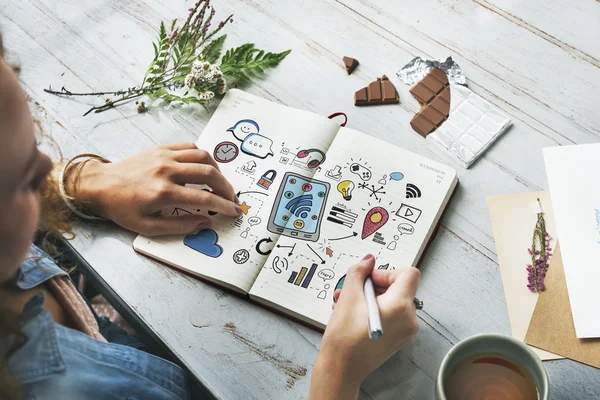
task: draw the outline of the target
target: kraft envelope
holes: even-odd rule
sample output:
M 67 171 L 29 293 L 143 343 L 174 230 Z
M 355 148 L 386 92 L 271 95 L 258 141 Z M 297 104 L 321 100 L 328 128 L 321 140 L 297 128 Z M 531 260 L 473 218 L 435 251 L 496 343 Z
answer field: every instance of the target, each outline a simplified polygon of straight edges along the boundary
M 546 289 L 539 297 L 525 340 L 527 344 L 548 350 L 569 358 L 595 367 L 600 369 L 600 339 L 578 339 L 576 336 L 567 287 L 561 253 L 558 247 L 554 253 L 545 279 Z
M 531 263 L 531 257 L 526 251 L 531 245 L 533 232 L 537 219 L 538 208 L 537 201 L 539 197 L 545 215 L 546 227 L 551 236 L 555 237 L 555 227 L 551 201 L 549 192 L 532 192 L 519 194 L 488 197 L 487 199 L 500 271 L 504 288 L 512 335 L 517 340 L 524 341 L 539 295 L 530 291 L 527 287 L 527 279 L 526 264 Z M 563 357 L 535 348 L 531 349 L 543 360 L 559 359 Z M 553 249 L 556 242 L 554 238 L 550 245 Z

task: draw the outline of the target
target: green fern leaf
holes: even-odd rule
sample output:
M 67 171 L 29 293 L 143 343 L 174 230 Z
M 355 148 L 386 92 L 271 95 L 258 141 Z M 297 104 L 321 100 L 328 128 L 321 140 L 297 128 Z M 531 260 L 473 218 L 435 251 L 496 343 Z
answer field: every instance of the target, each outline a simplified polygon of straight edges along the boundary
M 262 76 L 266 69 L 276 67 L 291 51 L 290 49 L 280 53 L 273 53 L 258 49 L 251 43 L 247 43 L 236 48 L 228 50 L 222 58 L 220 69 L 228 80 L 238 84 L 247 84 L 252 78 Z
M 208 62 L 212 64 L 216 62 L 220 56 L 224 45 L 225 40 L 228 35 L 224 34 L 211 42 L 209 45 L 204 48 L 200 56 L 201 60 Z
M 167 36 L 166 29 L 164 24 L 165 23 L 161 21 L 159 35 L 161 41 Z
M 159 83 L 158 79 L 160 76 L 166 69 L 169 63 L 170 57 L 170 39 L 165 28 L 164 22 L 160 22 L 159 41 L 157 48 L 157 53 L 154 59 L 148 68 L 144 81 L 153 84 Z

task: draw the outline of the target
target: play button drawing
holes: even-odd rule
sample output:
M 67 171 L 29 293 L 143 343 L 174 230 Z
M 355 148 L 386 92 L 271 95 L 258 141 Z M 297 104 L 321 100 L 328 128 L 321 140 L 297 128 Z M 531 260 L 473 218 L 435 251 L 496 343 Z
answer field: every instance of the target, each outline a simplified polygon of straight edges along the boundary
M 384 225 L 386 224 L 389 218 L 389 215 L 387 211 L 381 207 L 374 207 L 369 211 L 365 217 L 361 238 L 364 239 L 370 236 Z
M 416 223 L 419 218 L 421 215 L 422 211 L 414 207 L 405 204 L 401 204 L 401 206 L 400 207 L 396 213 L 396 215 L 407 220 L 411 222 Z

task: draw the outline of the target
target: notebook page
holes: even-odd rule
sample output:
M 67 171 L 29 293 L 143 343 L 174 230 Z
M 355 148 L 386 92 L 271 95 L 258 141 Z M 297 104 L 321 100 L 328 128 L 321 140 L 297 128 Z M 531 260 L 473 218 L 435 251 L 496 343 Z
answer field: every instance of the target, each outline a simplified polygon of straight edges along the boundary
M 369 252 L 377 257 L 376 268 L 393 269 L 416 265 L 457 182 L 456 170 L 351 129 L 341 128 L 330 148 L 322 170 L 313 177 L 314 184 L 326 183 L 330 185 L 321 222 L 320 236 L 316 241 L 300 240 L 285 236 L 281 236 L 269 259 L 264 266 L 251 291 L 251 295 L 265 299 L 321 325 L 325 325 L 329 318 L 333 293 L 349 267 Z
M 136 239 L 134 247 L 138 250 L 160 260 L 199 275 L 225 282 L 248 291 L 278 238 L 283 221 L 277 220 L 268 223 L 273 202 L 284 176 L 288 174 L 308 179 L 313 175 L 339 129 L 339 125 L 323 116 L 283 106 L 235 89 L 231 89 L 226 95 L 196 143 L 199 149 L 207 150 L 217 162 L 223 174 L 233 186 L 239 198 L 244 214 L 236 219 L 218 215 L 212 216 L 213 228 L 194 235 Z M 206 210 L 180 210 L 178 212 L 201 212 Z

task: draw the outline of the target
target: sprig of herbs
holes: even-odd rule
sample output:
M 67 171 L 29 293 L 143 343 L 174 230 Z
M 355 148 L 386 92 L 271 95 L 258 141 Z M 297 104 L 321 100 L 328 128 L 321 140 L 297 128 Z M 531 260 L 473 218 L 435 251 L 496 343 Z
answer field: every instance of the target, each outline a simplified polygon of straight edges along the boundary
M 537 198 L 539 210 L 537 214 L 537 219 L 532 238 L 532 246 L 527 250 L 531 258 L 531 264 L 526 264 L 526 270 L 528 273 L 528 289 L 533 292 L 540 292 L 546 290 L 544 280 L 549 266 L 552 249 L 549 244 L 552 238 L 546 230 L 545 218 L 541 206 L 540 200 Z
M 224 94 L 228 87 L 247 85 L 254 79 L 263 77 L 267 69 L 276 67 L 292 50 L 288 50 L 278 53 L 267 52 L 256 48 L 252 42 L 227 50 L 217 65 L 222 53 L 227 34 L 217 35 L 229 23 L 233 23 L 233 15 L 229 16 L 212 29 L 213 18 L 216 13 L 209 0 L 200 0 L 191 8 L 183 25 L 179 26 L 177 19 L 172 20 L 168 28 L 163 21 L 160 25 L 158 40 L 153 42 L 154 56 L 145 73 L 141 85 L 122 90 L 102 92 L 78 93 L 71 92 L 63 86 L 59 92 L 50 87 L 44 90 L 49 93 L 64 96 L 99 96 L 110 95 L 114 98 L 107 98 L 103 104 L 90 108 L 85 114 L 102 112 L 145 95 L 151 99 L 160 99 L 168 103 L 198 104 L 204 107 L 216 96 Z M 145 106 L 137 108 L 142 112 L 148 110 Z

